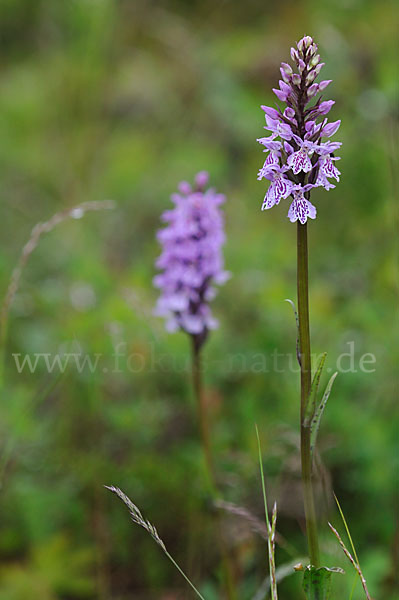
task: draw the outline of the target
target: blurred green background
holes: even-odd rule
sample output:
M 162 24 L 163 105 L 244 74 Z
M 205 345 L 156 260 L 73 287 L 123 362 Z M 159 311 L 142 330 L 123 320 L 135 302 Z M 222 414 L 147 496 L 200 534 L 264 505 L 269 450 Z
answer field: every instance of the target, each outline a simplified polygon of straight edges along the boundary
M 220 598 L 214 524 L 209 516 L 189 380 L 189 344 L 185 334 L 167 335 L 162 322 L 151 315 L 158 293 L 152 288 L 160 213 L 170 206 L 169 196 L 181 179 L 191 180 L 198 170 L 209 170 L 212 184 L 226 194 L 226 265 L 233 275 L 213 304 L 221 325 L 205 345 L 205 377 L 222 498 L 245 508 L 262 520 L 262 503 L 254 423 L 260 428 L 269 498 L 278 500 L 278 530 L 287 542 L 276 548 L 278 566 L 306 555 L 298 457 L 298 378 L 284 358 L 275 369 L 275 352 L 293 356 L 296 332 L 291 308 L 283 299 L 296 297 L 295 228 L 286 217 L 287 201 L 266 214 L 259 211 L 266 186 L 255 179 L 264 155 L 255 140 L 263 134 L 264 117 L 259 105 L 275 102 L 271 92 L 279 77 L 279 62 L 289 59 L 289 47 L 305 33 L 316 37 L 325 66 L 323 78 L 334 79 L 326 95 L 336 100 L 330 119 L 342 119 L 341 183 L 332 191 L 317 190 L 313 195 L 319 218 L 310 224 L 311 315 L 313 352 L 328 351 L 328 369 L 335 369 L 337 357 L 354 349 L 355 369 L 338 375 L 318 439 L 322 480 L 318 494 L 324 564 L 344 567 L 349 575 L 334 578 L 334 599 L 349 598 L 354 574 L 327 526 L 328 519 L 344 532 L 332 500 L 332 487 L 341 500 L 373 598 L 396 599 L 399 544 L 397 510 L 398 440 L 398 326 L 394 307 L 398 292 L 395 154 L 398 66 L 398 10 L 395 1 L 351 0 L 321 1 L 119 0 L 2 0 L 0 4 L 0 74 L 1 288 L 4 295 L 13 268 L 34 224 L 83 201 L 114 199 L 115 211 L 90 213 L 79 221 L 69 220 L 43 238 L 29 262 L 11 310 L 0 411 L 0 600 L 173 599 L 194 597 L 148 535 L 130 522 L 125 507 L 101 486 L 112 483 L 121 487 L 156 525 L 169 550 L 210 600 Z M 253 599 L 267 572 L 266 544 L 243 519 L 226 513 L 223 523 L 235 563 L 240 600 Z M 13 354 L 57 353 L 69 351 L 101 356 L 93 373 L 70 366 L 62 376 L 39 362 L 36 372 L 18 371 Z M 291 575 L 279 587 L 283 600 L 302 598 L 300 575 Z M 361 371 L 358 360 L 367 352 L 376 356 L 372 374 Z M 352 598 L 364 598 L 359 583 Z M 340 365 L 349 370 L 349 356 Z

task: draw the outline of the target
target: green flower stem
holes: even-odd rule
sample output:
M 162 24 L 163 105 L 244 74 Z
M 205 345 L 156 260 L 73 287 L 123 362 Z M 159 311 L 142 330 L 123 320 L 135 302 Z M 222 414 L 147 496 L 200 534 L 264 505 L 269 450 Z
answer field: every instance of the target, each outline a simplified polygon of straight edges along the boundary
M 205 473 L 210 495 L 214 501 L 219 495 L 217 488 L 215 476 L 211 445 L 211 441 L 208 416 L 206 402 L 203 387 L 200 349 L 196 345 L 194 337 L 192 337 L 192 375 L 193 389 L 197 408 L 201 443 L 204 459 Z M 225 544 L 222 526 L 220 518 L 219 512 L 215 512 L 215 518 L 217 535 L 220 553 L 222 561 L 222 568 L 227 600 L 237 600 L 237 595 L 234 580 L 232 562 Z
M 199 431 L 205 466 L 205 472 L 210 490 L 214 496 L 215 492 L 215 483 L 214 470 L 211 447 L 209 425 L 206 402 L 203 390 L 202 378 L 201 355 L 200 350 L 196 345 L 194 336 L 192 339 L 192 378 L 194 395 L 196 403 L 199 425 Z
M 299 349 L 301 364 L 301 406 L 300 410 L 301 436 L 301 458 L 303 491 L 309 554 L 311 564 L 318 568 L 320 564 L 317 525 L 312 479 L 312 463 L 310 443 L 310 426 L 305 424 L 305 418 L 306 404 L 310 393 L 312 377 L 311 368 L 311 354 L 309 320 L 308 279 L 308 257 L 307 224 L 303 225 L 298 222 L 297 227 L 297 286 L 299 330 Z

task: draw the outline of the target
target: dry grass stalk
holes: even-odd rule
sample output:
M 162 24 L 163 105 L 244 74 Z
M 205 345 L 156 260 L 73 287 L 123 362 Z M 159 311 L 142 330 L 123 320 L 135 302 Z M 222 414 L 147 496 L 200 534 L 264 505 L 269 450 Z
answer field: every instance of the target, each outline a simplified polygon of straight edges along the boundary
M 235 504 L 230 502 L 225 501 L 221 499 L 217 499 L 214 503 L 215 507 L 228 513 L 239 517 L 248 522 L 252 532 L 257 534 L 267 541 L 267 537 L 268 538 L 266 525 L 246 508 Z
M 278 600 L 276 572 L 275 557 L 275 538 L 277 514 L 277 505 L 275 501 L 273 508 L 271 523 L 270 522 L 268 512 L 266 490 L 263 466 L 260 440 L 257 426 L 255 426 L 257 438 L 258 446 L 259 463 L 260 469 L 262 489 L 264 504 L 265 516 L 268 538 L 268 550 L 269 568 L 271 592 L 272 600 Z
M 366 580 L 362 572 L 359 564 L 352 556 L 346 547 L 341 537 L 336 529 L 332 525 L 332 524 L 328 522 L 329 527 L 336 537 L 343 550 L 343 551 L 354 567 L 358 574 L 362 584 L 367 600 L 372 600 L 370 595 L 366 584 Z
M 149 533 L 153 539 L 161 548 L 165 554 L 179 572 L 190 586 L 195 593 L 201 600 L 205 600 L 204 598 L 173 558 L 168 552 L 164 543 L 160 537 L 154 525 L 153 525 L 143 517 L 141 512 L 139 509 L 120 488 L 113 486 L 104 486 L 119 497 L 128 508 L 133 522 L 137 524 Z
M 36 224 L 33 228 L 29 239 L 22 249 L 18 262 L 12 273 L 5 297 L 1 307 L 0 316 L 0 338 L 3 346 L 6 335 L 6 330 L 9 311 L 19 287 L 19 284 L 23 270 L 30 256 L 37 246 L 42 235 L 51 231 L 59 224 L 70 218 L 79 219 L 83 217 L 85 213 L 91 211 L 108 210 L 114 208 L 114 203 L 111 201 L 92 201 L 90 202 L 85 202 L 72 208 L 61 211 L 55 214 L 46 222 Z
M 151 536 L 158 545 L 166 552 L 166 548 L 164 543 L 159 536 L 155 526 L 151 524 L 148 520 L 144 519 L 138 507 L 130 500 L 128 496 L 117 487 L 113 486 L 104 486 L 108 489 L 117 495 L 124 503 L 128 508 L 133 522 L 137 524 L 146 530 Z

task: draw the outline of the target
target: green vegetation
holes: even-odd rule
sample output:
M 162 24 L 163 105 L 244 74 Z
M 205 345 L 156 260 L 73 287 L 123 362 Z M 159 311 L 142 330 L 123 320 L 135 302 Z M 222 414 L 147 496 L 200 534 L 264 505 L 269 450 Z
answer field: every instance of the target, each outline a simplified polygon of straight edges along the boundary
M 332 599 L 351 598 L 354 571 L 326 523 L 344 531 L 331 489 L 339 498 L 372 599 L 393 600 L 398 596 L 397 565 L 399 534 L 397 517 L 398 423 L 397 393 L 398 329 L 393 308 L 397 298 L 397 183 L 395 179 L 395 111 L 397 107 L 397 3 L 368 0 L 245 2 L 162 0 L 3 0 L 0 5 L 0 69 L 1 293 L 5 296 L 13 268 L 35 224 L 85 201 L 115 200 L 115 210 L 90 212 L 79 220 L 68 219 L 44 237 L 30 258 L 10 313 L 0 407 L 0 600 L 141 600 L 189 598 L 189 588 L 145 531 L 130 524 L 126 511 L 102 485 L 118 485 L 150 518 L 170 553 L 207 600 L 219 599 L 220 565 L 197 430 L 195 405 L 190 390 L 190 350 L 187 335 L 165 333 L 162 321 L 151 314 L 158 293 L 151 285 L 159 248 L 154 235 L 177 182 L 205 168 L 216 188 L 226 194 L 226 266 L 234 276 L 220 291 L 212 309 L 220 324 L 207 343 L 202 356 L 218 485 L 223 499 L 263 518 L 255 422 L 259 427 L 270 512 L 277 499 L 276 571 L 306 554 L 299 457 L 299 376 L 295 353 L 296 329 L 293 312 L 284 299 L 296 297 L 296 228 L 286 219 L 287 203 L 263 214 L 260 210 L 266 186 L 255 178 L 263 156 L 256 139 L 264 132 L 261 105 L 275 102 L 270 94 L 292 41 L 308 33 L 316 38 L 326 63 L 324 78 L 333 80 L 328 92 L 336 101 L 330 119 L 342 119 L 341 183 L 335 190 L 312 193 L 319 215 L 309 226 L 311 337 L 314 369 L 323 350 L 328 352 L 320 389 L 339 371 L 318 432 L 316 455 L 320 484 L 316 486 L 322 565 L 345 568 L 347 575 L 332 576 Z M 253 599 L 268 573 L 266 540 L 255 533 L 253 523 L 231 512 L 222 512 L 241 600 Z M 98 367 L 78 369 L 73 358 L 63 374 L 44 362 L 66 352 L 87 355 Z M 303 574 L 293 574 L 278 583 L 279 599 L 300 599 Z M 28 353 L 32 360 L 41 352 L 35 371 L 17 368 Z M 351 599 L 365 598 L 359 580 Z

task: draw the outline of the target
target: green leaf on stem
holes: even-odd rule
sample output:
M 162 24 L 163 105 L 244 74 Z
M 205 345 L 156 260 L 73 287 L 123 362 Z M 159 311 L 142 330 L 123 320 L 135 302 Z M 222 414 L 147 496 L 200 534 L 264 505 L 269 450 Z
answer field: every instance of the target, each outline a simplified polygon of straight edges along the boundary
M 323 353 L 319 362 L 314 376 L 312 382 L 310 391 L 305 410 L 304 425 L 309 426 L 314 416 L 316 411 L 317 397 L 320 380 L 322 372 L 326 359 L 327 353 Z
M 344 573 L 344 571 L 337 567 L 330 568 L 326 567 L 321 567 L 317 568 L 312 565 L 308 565 L 304 570 L 303 583 L 303 588 L 306 594 L 307 600 L 327 600 L 330 598 L 331 584 L 331 577 L 332 573 Z
M 315 411 L 311 421 L 311 431 L 310 440 L 311 452 L 313 455 L 313 452 L 317 439 L 318 432 L 320 427 L 321 419 L 331 391 L 333 384 L 338 372 L 335 372 L 331 377 L 327 385 L 326 389 L 320 402 L 316 410 Z

